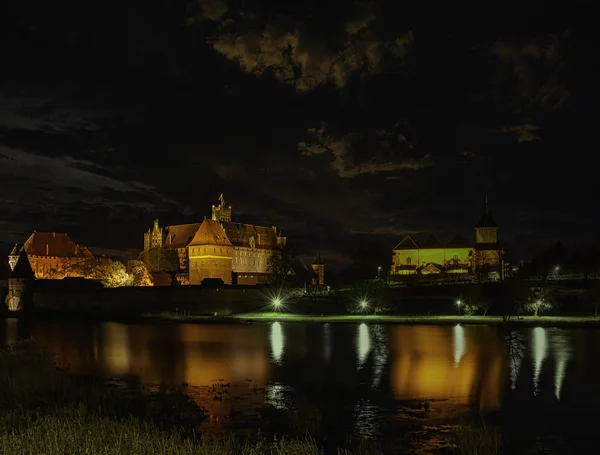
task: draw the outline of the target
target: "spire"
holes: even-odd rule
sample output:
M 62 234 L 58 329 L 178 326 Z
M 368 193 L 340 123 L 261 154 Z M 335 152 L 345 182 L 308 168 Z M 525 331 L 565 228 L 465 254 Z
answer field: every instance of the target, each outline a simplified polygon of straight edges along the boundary
M 316 256 L 316 258 L 314 262 L 313 261 L 313 265 L 324 265 L 323 259 L 322 261 L 319 251 Z
M 15 244 L 12 250 L 9 255 L 10 256 L 17 256 L 19 254 L 18 251 L 18 243 L 15 243 Z
M 487 191 L 486 192 L 484 210 L 476 227 L 498 227 L 494 220 L 493 215 L 489 207 Z
M 26 253 L 22 251 L 19 256 L 16 264 L 10 275 L 11 278 L 35 278 L 35 275 L 32 269 Z

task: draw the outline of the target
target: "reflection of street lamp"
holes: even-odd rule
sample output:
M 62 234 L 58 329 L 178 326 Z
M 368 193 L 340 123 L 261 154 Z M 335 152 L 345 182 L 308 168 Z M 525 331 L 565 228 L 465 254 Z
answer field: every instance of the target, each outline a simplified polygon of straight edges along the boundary
M 378 279 L 380 279 L 381 266 L 378 266 Z
M 458 315 L 460 315 L 460 310 L 462 303 L 462 302 L 459 298 L 458 300 L 457 298 L 456 303 L 458 310 Z

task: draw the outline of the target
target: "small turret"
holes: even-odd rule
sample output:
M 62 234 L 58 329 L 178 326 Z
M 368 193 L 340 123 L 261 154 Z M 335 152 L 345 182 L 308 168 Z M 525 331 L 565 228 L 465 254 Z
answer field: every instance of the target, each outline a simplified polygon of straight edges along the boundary
M 212 205 L 212 220 L 222 222 L 231 222 L 232 205 L 226 206 L 223 194 L 218 197 L 219 203 L 218 205 Z
M 15 267 L 19 258 L 19 248 L 17 243 L 16 242 L 12 250 L 8 256 L 8 260 L 11 272 Z

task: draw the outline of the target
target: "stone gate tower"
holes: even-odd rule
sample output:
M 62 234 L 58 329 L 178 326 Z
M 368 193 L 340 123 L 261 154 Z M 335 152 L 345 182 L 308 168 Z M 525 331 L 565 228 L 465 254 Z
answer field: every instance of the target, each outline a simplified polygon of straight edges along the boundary
M 9 312 L 23 311 L 29 308 L 32 304 L 32 286 L 35 276 L 28 259 L 26 253 L 22 251 L 13 270 L 10 273 L 8 280 L 8 293 L 6 299 L 6 303 Z

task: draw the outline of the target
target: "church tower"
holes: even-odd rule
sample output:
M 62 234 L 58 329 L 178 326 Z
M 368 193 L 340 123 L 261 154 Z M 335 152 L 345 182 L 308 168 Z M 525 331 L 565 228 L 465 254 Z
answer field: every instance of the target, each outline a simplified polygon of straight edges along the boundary
M 497 244 L 498 240 L 498 226 L 495 222 L 491 210 L 490 211 L 487 195 L 486 197 L 484 210 L 476 227 L 476 244 Z
M 476 234 L 476 240 L 473 265 L 474 272 L 478 274 L 481 278 L 493 280 L 500 280 L 504 279 L 504 252 L 501 248 L 498 242 L 498 232 L 499 228 L 495 221 L 489 206 L 487 195 L 486 196 L 484 210 L 475 228 Z
M 231 213 L 232 209 L 231 205 L 227 207 L 222 193 L 219 198 L 219 206 L 212 205 L 212 220 L 220 222 L 231 222 Z

